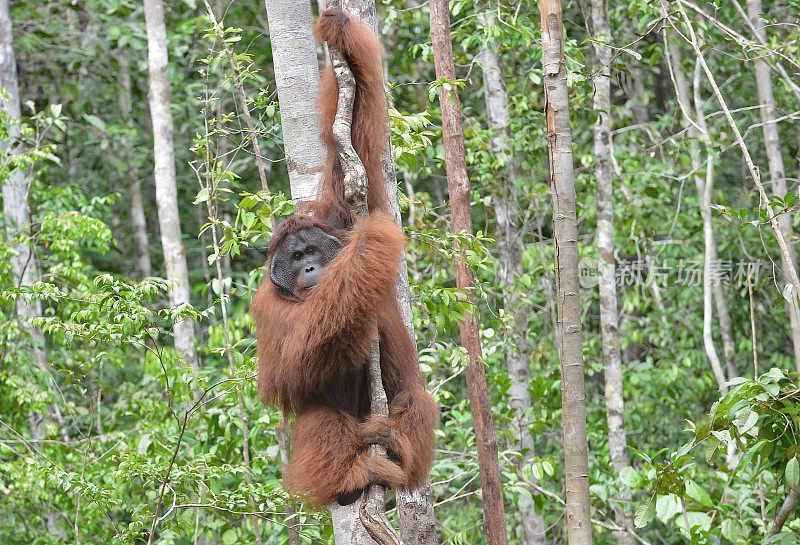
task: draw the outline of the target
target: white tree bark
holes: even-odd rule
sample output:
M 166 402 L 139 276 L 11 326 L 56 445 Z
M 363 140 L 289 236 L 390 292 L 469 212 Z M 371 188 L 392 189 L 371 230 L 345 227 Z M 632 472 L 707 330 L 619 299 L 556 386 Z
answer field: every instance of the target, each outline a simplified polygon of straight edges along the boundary
M 23 169 L 14 169 L 2 183 L 4 229 L 8 238 L 13 244 L 15 255 L 11 257 L 12 275 L 16 286 L 30 286 L 39 278 L 38 264 L 27 236 L 30 220 L 28 200 L 29 182 Z M 4 153 L 11 155 L 22 152 L 19 123 L 21 115 L 18 80 L 13 44 L 13 33 L 8 0 L 0 0 L 0 88 L 4 88 L 8 96 L 7 100 L 0 98 L 0 107 L 9 116 L 8 139 L 0 142 L 0 147 Z M 44 336 L 41 330 L 30 323 L 32 319 L 41 316 L 41 306 L 39 302 L 27 303 L 17 301 L 16 310 L 21 326 L 29 334 L 28 349 L 34 364 L 43 372 L 47 374 L 47 365 Z M 66 533 L 55 525 L 59 514 L 52 510 L 43 510 L 41 514 L 48 534 L 66 539 Z M 36 440 L 44 436 L 44 423 L 48 415 L 30 414 L 31 434 Z M 55 409 L 56 419 L 61 414 Z
M 610 45 L 612 38 L 608 14 L 605 0 L 591 0 L 596 66 L 594 108 L 598 116 L 594 129 L 595 171 L 597 198 L 597 243 L 599 258 L 599 289 L 602 349 L 605 368 L 605 399 L 610 459 L 616 475 L 631 464 L 627 453 L 627 441 L 624 420 L 624 407 L 622 358 L 619 340 L 619 324 L 614 251 L 613 182 L 613 143 L 611 137 L 611 67 L 612 53 Z M 613 505 L 616 525 L 624 529 L 633 528 L 630 514 L 631 490 L 618 481 L 623 490 L 619 498 L 619 505 Z M 619 530 L 615 535 L 617 545 L 633 545 L 634 541 L 632 534 Z
M 764 139 L 773 194 L 783 199 L 787 192 L 787 184 L 776 118 L 776 107 L 772 85 L 770 68 L 760 54 L 755 60 L 755 73 L 763 130 Z M 794 304 L 789 304 L 790 329 L 795 358 L 796 368 L 800 372 L 800 318 L 798 314 L 797 293 L 793 297 Z M 747 12 L 758 42 L 767 43 L 766 29 L 760 17 L 762 10 L 762 0 L 746 0 Z M 794 239 L 791 214 L 785 213 L 778 216 L 778 224 L 788 242 Z M 782 258 L 782 267 L 785 278 L 790 278 L 789 269 L 798 267 L 794 245 L 788 245 L 790 262 Z
M 479 54 L 483 75 L 484 95 L 488 125 L 492 132 L 491 139 L 492 153 L 503 162 L 503 167 L 498 173 L 494 205 L 498 235 L 498 279 L 501 286 L 505 310 L 513 315 L 513 323 L 510 331 L 506 332 L 506 344 L 505 363 L 511 382 L 509 389 L 510 404 L 514 410 L 515 422 L 519 447 L 522 454 L 518 463 L 518 471 L 531 462 L 535 453 L 535 443 L 530 431 L 531 396 L 528 389 L 530 380 L 527 307 L 523 303 L 521 294 L 515 283 L 523 272 L 522 251 L 522 229 L 520 223 L 520 210 L 517 193 L 517 182 L 509 140 L 508 98 L 501 61 L 497 52 L 497 45 L 490 39 L 482 44 Z M 547 542 L 543 515 L 536 512 L 535 501 L 530 497 L 521 495 L 518 499 L 521 534 L 521 543 L 525 545 L 541 545 Z M 493 24 L 493 16 L 490 12 L 479 16 L 479 26 L 484 28 Z M 531 494 L 536 494 L 535 490 L 531 489 Z
M 315 42 L 312 31 L 313 19 L 309 1 L 265 0 L 273 58 L 275 77 L 280 107 L 284 146 L 293 200 L 298 204 L 312 200 L 317 196 L 317 189 L 324 173 L 326 150 L 321 139 L 316 106 L 320 85 L 319 71 Z
M 190 303 L 190 289 L 187 265 L 181 231 L 174 161 L 173 122 L 170 100 L 170 85 L 165 14 L 162 0 L 144 0 L 144 10 L 147 32 L 150 87 L 148 95 L 153 128 L 154 150 L 154 176 L 159 223 L 167 278 L 177 284 L 169 292 L 170 305 L 174 307 Z M 173 329 L 175 347 L 193 368 L 198 369 L 198 362 L 195 348 L 194 325 L 189 319 L 175 322 Z
M 11 259 L 13 277 L 18 286 L 31 286 L 39 276 L 38 266 L 30 244 L 25 237 L 30 221 L 28 198 L 29 182 L 23 169 L 16 169 L 10 172 L 2 187 L 3 199 L 3 209 L 6 234 L 14 243 L 15 255 Z M 21 115 L 16 66 L 13 47 L 13 34 L 8 0 L 0 0 L 0 87 L 4 87 L 8 95 L 8 100 L 0 99 L 0 107 L 9 115 L 8 140 L 0 142 L 4 152 L 10 155 L 21 152 L 19 123 Z M 18 302 L 16 306 L 18 315 L 31 336 L 31 353 L 36 364 L 42 368 L 46 367 L 46 356 L 44 350 L 44 337 L 39 329 L 31 326 L 28 322 L 32 319 L 41 315 L 41 305 L 37 302 L 29 304 Z
M 151 276 L 152 272 L 149 243 L 142 194 L 141 174 L 133 161 L 133 149 L 129 135 L 124 135 L 124 147 L 128 165 L 127 175 L 129 179 L 129 196 L 130 224 L 132 235 L 134 264 L 137 277 L 142 278 Z M 132 122 L 131 114 L 132 110 L 132 96 L 129 60 L 124 51 L 120 53 L 117 58 L 120 66 L 119 76 L 120 90 L 119 97 L 120 113 L 125 124 L 129 126 Z
M 704 347 L 714 375 L 720 389 L 727 379 L 713 343 L 712 327 L 713 323 L 713 284 L 710 272 L 710 263 L 716 259 L 716 249 L 710 210 L 710 199 L 713 186 L 714 165 L 709 146 L 711 141 L 704 141 L 708 150 L 706 174 L 705 179 L 699 175 L 702 165 L 696 139 L 704 136 L 696 118 L 700 115 L 692 105 L 692 95 L 687 78 L 683 70 L 680 51 L 671 41 L 665 29 L 664 41 L 670 63 L 670 73 L 675 88 L 677 100 L 682 112 L 690 141 L 690 153 L 692 160 L 693 170 L 697 171 L 695 175 L 695 182 L 698 193 L 699 206 L 703 223 L 704 243 L 703 304 L 703 339 Z M 662 15 L 668 13 L 666 4 L 661 2 Z

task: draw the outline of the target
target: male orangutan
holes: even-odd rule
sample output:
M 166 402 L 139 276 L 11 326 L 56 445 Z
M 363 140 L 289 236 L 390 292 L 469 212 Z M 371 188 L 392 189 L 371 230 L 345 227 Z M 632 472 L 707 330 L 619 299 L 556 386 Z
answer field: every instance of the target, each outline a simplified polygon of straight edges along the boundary
M 342 173 L 333 145 L 331 129 L 339 90 L 330 69 L 324 76 L 320 100 L 321 121 L 329 158 L 320 198 L 307 208 L 309 215 L 294 215 L 277 226 L 268 250 L 268 275 L 255 295 L 251 309 L 256 326 L 259 361 L 259 392 L 265 403 L 279 403 L 284 412 L 296 414 L 292 457 L 283 480 L 286 487 L 318 507 L 333 502 L 352 503 L 369 484 L 376 483 L 410 489 L 424 484 L 433 455 L 434 443 L 433 431 L 438 423 L 438 407 L 424 388 L 415 346 L 403 323 L 395 299 L 396 268 L 403 252 L 403 234 L 385 212 L 386 197 L 380 159 L 387 137 L 385 96 L 381 83 L 380 45 L 368 27 L 332 9 L 321 15 L 315 30 L 318 37 L 345 53 L 357 84 L 353 119 L 353 143 L 368 172 L 370 215 L 354 224 L 343 196 Z M 371 417 L 366 365 L 371 345 L 370 331 L 374 320 L 378 323 L 382 377 L 389 404 L 389 418 Z M 369 446 L 378 443 L 386 448 L 390 459 L 372 457 Z

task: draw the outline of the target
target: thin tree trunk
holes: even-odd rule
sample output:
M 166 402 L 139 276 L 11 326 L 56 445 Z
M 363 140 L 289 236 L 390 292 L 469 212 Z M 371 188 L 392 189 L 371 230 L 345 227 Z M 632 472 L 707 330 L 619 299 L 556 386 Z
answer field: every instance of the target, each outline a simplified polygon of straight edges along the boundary
M 599 289 L 602 348 L 605 370 L 605 399 L 610 459 L 616 475 L 630 465 L 627 450 L 627 441 L 624 420 L 624 405 L 622 359 L 619 340 L 619 324 L 616 279 L 613 204 L 613 168 L 612 163 L 613 149 L 610 112 L 611 104 L 611 29 L 605 0 L 592 0 L 591 4 L 596 62 L 594 109 L 599 116 L 594 128 L 595 172 L 597 195 L 597 244 L 599 256 Z M 614 505 L 615 523 L 624 530 L 632 527 L 629 509 L 632 502 L 630 489 L 620 482 L 623 489 L 619 498 L 621 505 Z M 626 531 L 619 531 L 614 533 L 617 545 L 634 545 L 633 535 Z
M 11 243 L 16 254 L 10 258 L 12 277 L 17 287 L 32 285 L 39 277 L 38 265 L 30 242 L 27 236 L 30 222 L 28 199 L 29 181 L 23 168 L 17 168 L 9 172 L 2 185 L 4 228 L 7 238 Z M 19 123 L 21 118 L 19 90 L 13 42 L 13 33 L 8 0 L 0 0 L 0 88 L 4 88 L 8 96 L 7 100 L 0 98 L 0 108 L 8 115 L 7 140 L 0 142 L 0 147 L 8 156 L 22 152 Z M 32 324 L 31 320 L 42 315 L 40 302 L 25 303 L 18 300 L 15 306 L 21 329 L 28 333 L 28 351 L 35 366 L 46 376 L 47 364 L 44 335 L 40 329 Z M 56 511 L 43 509 L 41 513 L 47 533 L 65 539 L 67 534 L 61 529 L 57 528 L 56 523 L 59 515 Z M 44 436 L 44 425 L 48 415 L 30 414 L 31 437 L 41 440 Z M 58 408 L 52 409 L 59 418 Z
M 169 292 L 170 305 L 174 307 L 190 303 L 190 289 L 187 264 L 182 237 L 176 184 L 173 133 L 173 120 L 171 112 L 169 70 L 164 7 L 162 0 L 144 0 L 144 10 L 147 32 L 150 87 L 148 95 L 153 128 L 154 150 L 154 175 L 159 222 L 167 279 L 177 283 Z M 195 370 L 199 367 L 194 340 L 194 323 L 190 320 L 179 320 L 174 325 L 173 330 L 175 347 Z
M 396 500 L 398 509 L 400 533 L 406 545 L 434 545 L 438 544 L 437 526 L 433 504 L 433 496 L 430 484 L 426 484 L 417 489 L 408 491 L 402 490 L 396 492 Z M 381 159 L 384 174 L 390 213 L 397 223 L 402 226 L 399 203 L 396 172 L 391 141 L 387 127 L 387 144 Z M 404 323 L 412 338 L 417 339 L 414 331 L 408 270 L 405 260 L 401 260 L 399 267 L 399 276 L 397 286 L 397 300 Z M 376 35 L 380 35 L 375 0 L 341 0 L 340 7 L 344 12 L 369 24 L 373 29 Z
M 265 0 L 273 58 L 275 77 L 279 101 L 285 153 L 293 200 L 298 204 L 312 200 L 316 197 L 320 181 L 324 172 L 326 149 L 321 140 L 316 104 L 320 86 L 319 70 L 312 28 L 313 18 L 309 1 Z
M 140 173 L 133 159 L 134 152 L 129 135 L 124 135 L 124 148 L 128 166 L 127 175 L 129 179 L 130 197 L 130 221 L 132 236 L 135 270 L 138 278 L 150 277 L 152 273 L 149 243 L 146 225 L 146 217 L 144 211 Z M 129 60 L 124 51 L 120 52 L 117 57 L 120 66 L 119 77 L 120 89 L 119 98 L 120 112 L 124 122 L 128 127 L 132 122 L 132 88 L 131 84 Z
M 284 415 L 281 419 L 276 429 L 276 437 L 279 448 L 279 452 L 282 472 L 285 473 L 291 457 L 291 422 Z M 286 521 L 289 545 L 300 545 L 301 541 L 298 529 L 297 510 L 296 506 L 294 502 L 288 501 L 285 506 L 285 517 Z
M 716 260 L 717 253 L 710 211 L 711 184 L 713 184 L 713 158 L 710 147 L 710 141 L 704 141 L 707 148 L 707 161 L 706 178 L 701 177 L 699 173 L 702 168 L 697 139 L 703 136 L 699 123 L 696 119 L 700 114 L 692 105 L 692 95 L 686 75 L 683 71 L 680 51 L 670 40 L 665 29 L 664 41 L 671 67 L 670 73 L 674 84 L 677 100 L 682 112 L 690 143 L 690 154 L 693 167 L 704 234 L 703 313 L 703 337 L 704 347 L 720 390 L 727 379 L 713 343 L 712 329 L 713 311 L 713 284 L 710 273 L 710 264 Z M 668 13 L 667 6 L 662 3 L 662 14 Z M 703 105 L 695 104 L 699 108 Z
M 517 182 L 509 140 L 508 97 L 501 62 L 496 50 L 497 46 L 491 39 L 481 45 L 480 56 L 483 75 L 484 94 L 488 124 L 492 131 L 491 142 L 493 154 L 504 165 L 497 173 L 497 189 L 494 198 L 498 237 L 498 280 L 502 291 L 505 310 L 513 314 L 513 325 L 506 335 L 505 363 L 511 383 L 509 387 L 510 402 L 516 419 L 517 434 L 521 456 L 518 462 L 518 472 L 522 472 L 523 467 L 531 463 L 535 453 L 535 443 L 530 431 L 531 396 L 528 389 L 530 381 L 527 307 L 522 303 L 522 295 L 516 285 L 518 278 L 523 274 L 522 249 L 522 230 L 520 224 L 520 210 L 517 193 Z M 542 545 L 547 540 L 542 513 L 537 513 L 533 498 L 521 494 L 518 499 L 522 534 L 521 543 L 525 545 Z M 479 26 L 484 27 L 493 25 L 493 17 L 491 13 L 479 15 Z M 536 491 L 531 487 L 530 492 L 535 495 Z
M 481 351 L 477 310 L 473 307 L 466 312 L 465 319 L 460 325 L 461 342 L 470 358 L 466 374 L 467 383 L 477 441 L 478 458 L 484 507 L 483 519 L 487 545 L 506 545 L 507 537 L 498 459 L 498 452 Z M 460 102 L 454 85 L 449 91 L 441 86 L 439 94 L 442 121 L 446 171 L 451 205 L 452 226 L 455 233 L 472 235 L 472 221 L 470 213 L 470 187 L 466 169 Z M 451 40 L 449 0 L 430 0 L 430 27 L 436 78 L 451 81 L 456 79 Z M 459 245 L 455 259 L 457 288 L 466 292 L 475 303 L 475 283 L 473 273 L 466 260 L 466 249 Z
M 791 250 L 781 229 L 775 212 L 762 182 L 760 173 L 753 160 L 744 138 L 735 121 L 726 100 L 717 83 L 716 78 L 703 53 L 702 40 L 699 39 L 691 20 L 685 10 L 681 1 L 675 4 L 675 11 L 679 14 L 688 36 L 684 34 L 696 57 L 697 61 L 705 74 L 708 81 L 725 117 L 727 123 L 733 134 L 737 144 L 742 153 L 744 161 L 760 197 L 760 204 L 764 209 L 769 219 L 769 223 L 779 247 L 782 257 L 789 265 L 793 265 Z M 795 294 L 800 293 L 800 279 L 796 267 L 789 266 L 787 279 L 793 286 Z M 672 14 L 672 6 L 669 0 L 662 0 L 662 5 L 666 7 L 665 13 Z M 670 16 L 666 16 L 666 21 L 678 32 L 677 26 Z
M 773 194 L 783 199 L 787 192 L 787 185 L 780 141 L 776 119 L 776 108 L 771 79 L 771 73 L 768 65 L 760 55 L 755 61 L 755 72 L 765 146 Z M 800 372 L 800 318 L 796 301 L 799 294 L 794 293 L 793 304 L 789 304 L 790 329 L 795 358 L 796 369 Z M 746 0 L 747 11 L 758 42 L 766 43 L 767 37 L 763 21 L 761 20 L 762 4 L 761 0 Z M 785 213 L 777 217 L 780 229 L 787 240 L 791 241 L 794 237 L 791 214 Z M 796 253 L 793 245 L 788 245 L 790 262 L 782 258 L 782 266 L 784 277 L 788 279 L 791 275 L 790 269 L 796 270 L 797 264 Z
M 717 266 L 715 241 L 711 211 L 711 199 L 713 188 L 715 169 L 715 163 L 712 150 L 712 144 L 705 119 L 702 102 L 699 91 L 699 73 L 696 69 L 694 80 L 694 90 L 695 110 L 697 123 L 700 128 L 700 135 L 706 148 L 706 170 L 705 179 L 696 172 L 695 179 L 703 227 L 704 242 L 703 291 L 703 339 L 706 352 L 708 356 L 720 390 L 724 394 L 727 390 L 724 386 L 728 378 L 725 374 L 714 345 L 713 336 L 713 300 L 714 290 L 712 273 Z M 693 153 L 693 162 L 699 163 L 699 154 Z
M 590 509 L 588 450 L 581 331 L 581 309 L 579 297 L 578 240 L 576 205 L 566 66 L 563 53 L 563 18 L 560 0 L 540 0 L 541 14 L 543 69 L 553 212 L 559 330 L 558 344 L 561 363 L 561 376 L 566 488 L 566 520 L 569 545 L 590 545 L 592 541 Z
M 712 279 L 715 304 L 720 328 L 720 332 L 723 348 L 723 358 L 729 380 L 740 375 L 736 365 L 735 358 L 736 352 L 732 330 L 732 323 L 728 309 L 727 298 L 725 294 L 725 287 L 722 280 L 722 274 L 715 274 Z M 717 248 L 716 240 L 712 239 L 712 261 L 721 265 Z
M 2 191 L 6 234 L 13 244 L 16 255 L 11 257 L 12 275 L 17 286 L 31 286 L 39 277 L 38 265 L 26 235 L 30 221 L 28 202 L 29 181 L 26 177 L 25 170 L 20 167 L 9 173 L 3 184 Z M 0 143 L 3 151 L 10 155 L 22 152 L 19 126 L 21 115 L 16 66 L 13 45 L 13 34 L 8 0 L 0 0 L 0 87 L 4 87 L 8 95 L 8 100 L 0 99 L 0 106 L 9 117 L 8 131 L 8 139 Z M 41 306 L 39 302 L 27 303 L 19 301 L 16 305 L 17 314 L 30 335 L 32 360 L 43 370 L 46 366 L 46 356 L 44 348 L 44 337 L 40 330 L 29 323 L 31 319 L 41 316 Z

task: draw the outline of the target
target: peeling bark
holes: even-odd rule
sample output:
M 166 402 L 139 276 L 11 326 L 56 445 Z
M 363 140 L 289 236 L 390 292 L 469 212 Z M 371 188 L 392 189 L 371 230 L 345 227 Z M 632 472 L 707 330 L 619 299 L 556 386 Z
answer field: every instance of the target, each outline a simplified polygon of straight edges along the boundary
M 567 536 L 569 545 L 592 545 L 590 508 L 588 453 L 584 379 L 581 333 L 581 309 L 579 295 L 578 236 L 572 148 L 566 66 L 563 48 L 563 18 L 560 0 L 540 0 L 544 87 L 553 210 L 559 332 L 558 341 L 561 371 L 563 443 L 565 459 Z

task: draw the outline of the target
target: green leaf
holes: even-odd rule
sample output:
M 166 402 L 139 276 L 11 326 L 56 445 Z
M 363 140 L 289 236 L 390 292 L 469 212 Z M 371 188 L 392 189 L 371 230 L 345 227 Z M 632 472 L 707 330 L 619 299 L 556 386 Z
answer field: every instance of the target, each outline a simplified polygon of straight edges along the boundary
M 800 480 L 800 465 L 797 458 L 793 457 L 787 464 L 785 470 L 785 476 L 787 484 L 791 488 L 795 488 Z
M 203 189 L 199 191 L 194 201 L 193 200 L 193 204 L 197 204 L 208 201 L 209 199 L 209 192 L 207 188 L 203 188 Z
M 750 410 L 746 412 L 740 417 L 733 421 L 742 436 L 748 431 L 754 427 L 758 420 L 758 415 L 754 410 Z
M 620 480 L 626 485 L 632 488 L 638 487 L 641 480 L 639 473 L 633 468 L 629 466 L 625 466 L 620 472 Z
M 741 534 L 741 527 L 737 521 L 733 519 L 726 518 L 722 523 L 721 530 L 723 536 L 727 539 L 732 542 L 736 542 Z
M 656 496 L 654 494 L 647 504 L 641 504 L 635 509 L 634 524 L 636 528 L 641 528 L 647 525 L 654 518 L 656 509 Z
M 686 493 L 688 497 L 696 501 L 706 507 L 713 508 L 714 506 L 711 498 L 704 488 L 691 479 L 687 479 L 685 483 L 686 485 Z
M 225 545 L 231 545 L 236 542 L 238 538 L 237 531 L 231 528 L 225 531 L 222 536 L 222 540 Z

